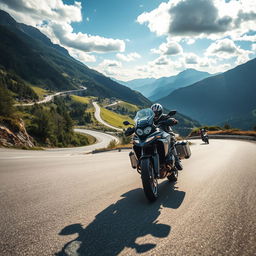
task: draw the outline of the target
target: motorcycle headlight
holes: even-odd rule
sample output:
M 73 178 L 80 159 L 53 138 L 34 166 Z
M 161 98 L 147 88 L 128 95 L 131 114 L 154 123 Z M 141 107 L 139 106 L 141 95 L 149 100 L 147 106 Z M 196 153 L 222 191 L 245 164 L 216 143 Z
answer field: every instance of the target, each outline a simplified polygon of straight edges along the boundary
M 144 132 L 146 135 L 150 134 L 150 133 L 152 129 L 149 125 L 148 128 L 147 126 L 144 130 Z
M 143 130 L 141 129 L 137 129 L 136 131 L 137 135 L 142 136 L 143 134 Z

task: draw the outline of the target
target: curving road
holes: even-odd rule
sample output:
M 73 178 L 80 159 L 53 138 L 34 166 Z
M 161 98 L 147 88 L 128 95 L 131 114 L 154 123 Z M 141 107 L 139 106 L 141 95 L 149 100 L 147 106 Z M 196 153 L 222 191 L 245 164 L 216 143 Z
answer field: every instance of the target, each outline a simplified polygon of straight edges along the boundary
M 106 122 L 101 118 L 100 113 L 100 108 L 98 104 L 96 103 L 98 102 L 93 102 L 93 105 L 95 109 L 95 111 L 94 115 L 97 121 L 108 127 L 113 129 L 117 131 L 123 131 L 123 129 L 118 128 L 111 125 Z
M 73 154 L 56 154 L 52 152 L 24 151 L 0 149 L 0 230 L 1 234 L 0 245 L 0 255 L 14 255 L 112 255 L 172 255 L 179 256 L 202 255 L 253 256 L 256 251 L 256 193 L 256 143 L 244 141 L 224 140 L 211 140 L 208 146 L 195 139 L 191 148 L 192 152 L 191 159 L 183 161 L 184 169 L 180 174 L 178 183 L 171 185 L 164 179 L 160 185 L 160 198 L 153 204 L 148 204 L 142 192 L 140 177 L 129 165 L 128 151 L 103 153 L 91 155 Z
M 82 89 L 73 90 L 57 92 L 57 93 L 45 96 L 46 97 L 42 100 L 36 102 L 28 103 L 23 103 L 13 105 L 15 106 L 32 106 L 36 104 L 41 104 L 46 103 L 52 101 L 54 97 L 59 96 L 65 94 L 71 94 L 73 93 L 82 91 L 87 90 L 87 88 L 82 86 L 81 85 Z

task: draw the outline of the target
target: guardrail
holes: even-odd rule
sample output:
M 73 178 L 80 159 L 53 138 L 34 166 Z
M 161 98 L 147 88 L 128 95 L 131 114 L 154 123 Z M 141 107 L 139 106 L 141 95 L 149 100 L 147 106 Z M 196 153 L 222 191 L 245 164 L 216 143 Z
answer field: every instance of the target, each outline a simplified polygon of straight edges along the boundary
M 248 140 L 252 140 L 256 141 L 256 137 L 254 136 L 237 135 L 219 135 L 209 134 L 209 139 L 231 139 Z M 191 136 L 193 137 L 189 137 L 186 139 L 201 139 L 201 136 Z

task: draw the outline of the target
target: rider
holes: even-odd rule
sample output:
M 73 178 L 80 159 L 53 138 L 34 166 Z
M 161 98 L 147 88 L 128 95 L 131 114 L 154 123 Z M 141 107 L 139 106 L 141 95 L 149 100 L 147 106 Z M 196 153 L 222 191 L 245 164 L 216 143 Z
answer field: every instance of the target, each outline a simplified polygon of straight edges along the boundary
M 203 139 L 203 137 L 206 133 L 207 135 L 208 130 L 207 130 L 204 128 L 200 128 L 199 133 L 201 136 L 202 141 Z
M 169 125 L 160 124 L 162 129 L 166 132 L 170 134 L 172 139 L 171 138 L 170 150 L 174 156 L 175 158 L 175 165 L 178 170 L 182 170 L 183 168 L 179 158 L 177 154 L 176 148 L 174 147 L 175 141 L 175 137 L 174 139 L 175 134 L 173 132 L 171 128 L 171 126 L 175 125 L 179 122 L 174 118 L 170 118 L 168 115 L 164 114 L 163 113 L 163 108 L 161 104 L 157 103 L 156 103 L 151 106 L 151 108 L 155 114 L 154 119 L 154 124 L 157 125 L 161 122 L 164 121 L 169 120 Z M 167 156 L 167 164 L 169 159 L 170 162 L 171 160 L 170 153 L 168 158 Z

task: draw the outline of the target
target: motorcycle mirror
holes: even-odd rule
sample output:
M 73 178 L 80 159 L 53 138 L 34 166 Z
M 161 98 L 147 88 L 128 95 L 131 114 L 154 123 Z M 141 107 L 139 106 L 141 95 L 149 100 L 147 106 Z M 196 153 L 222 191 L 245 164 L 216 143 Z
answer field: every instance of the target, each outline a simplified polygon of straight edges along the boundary
M 123 124 L 127 126 L 128 125 L 130 125 L 130 122 L 128 121 L 124 121 Z
M 176 114 L 178 112 L 175 110 L 173 110 L 169 112 L 168 115 L 168 116 L 172 116 Z

